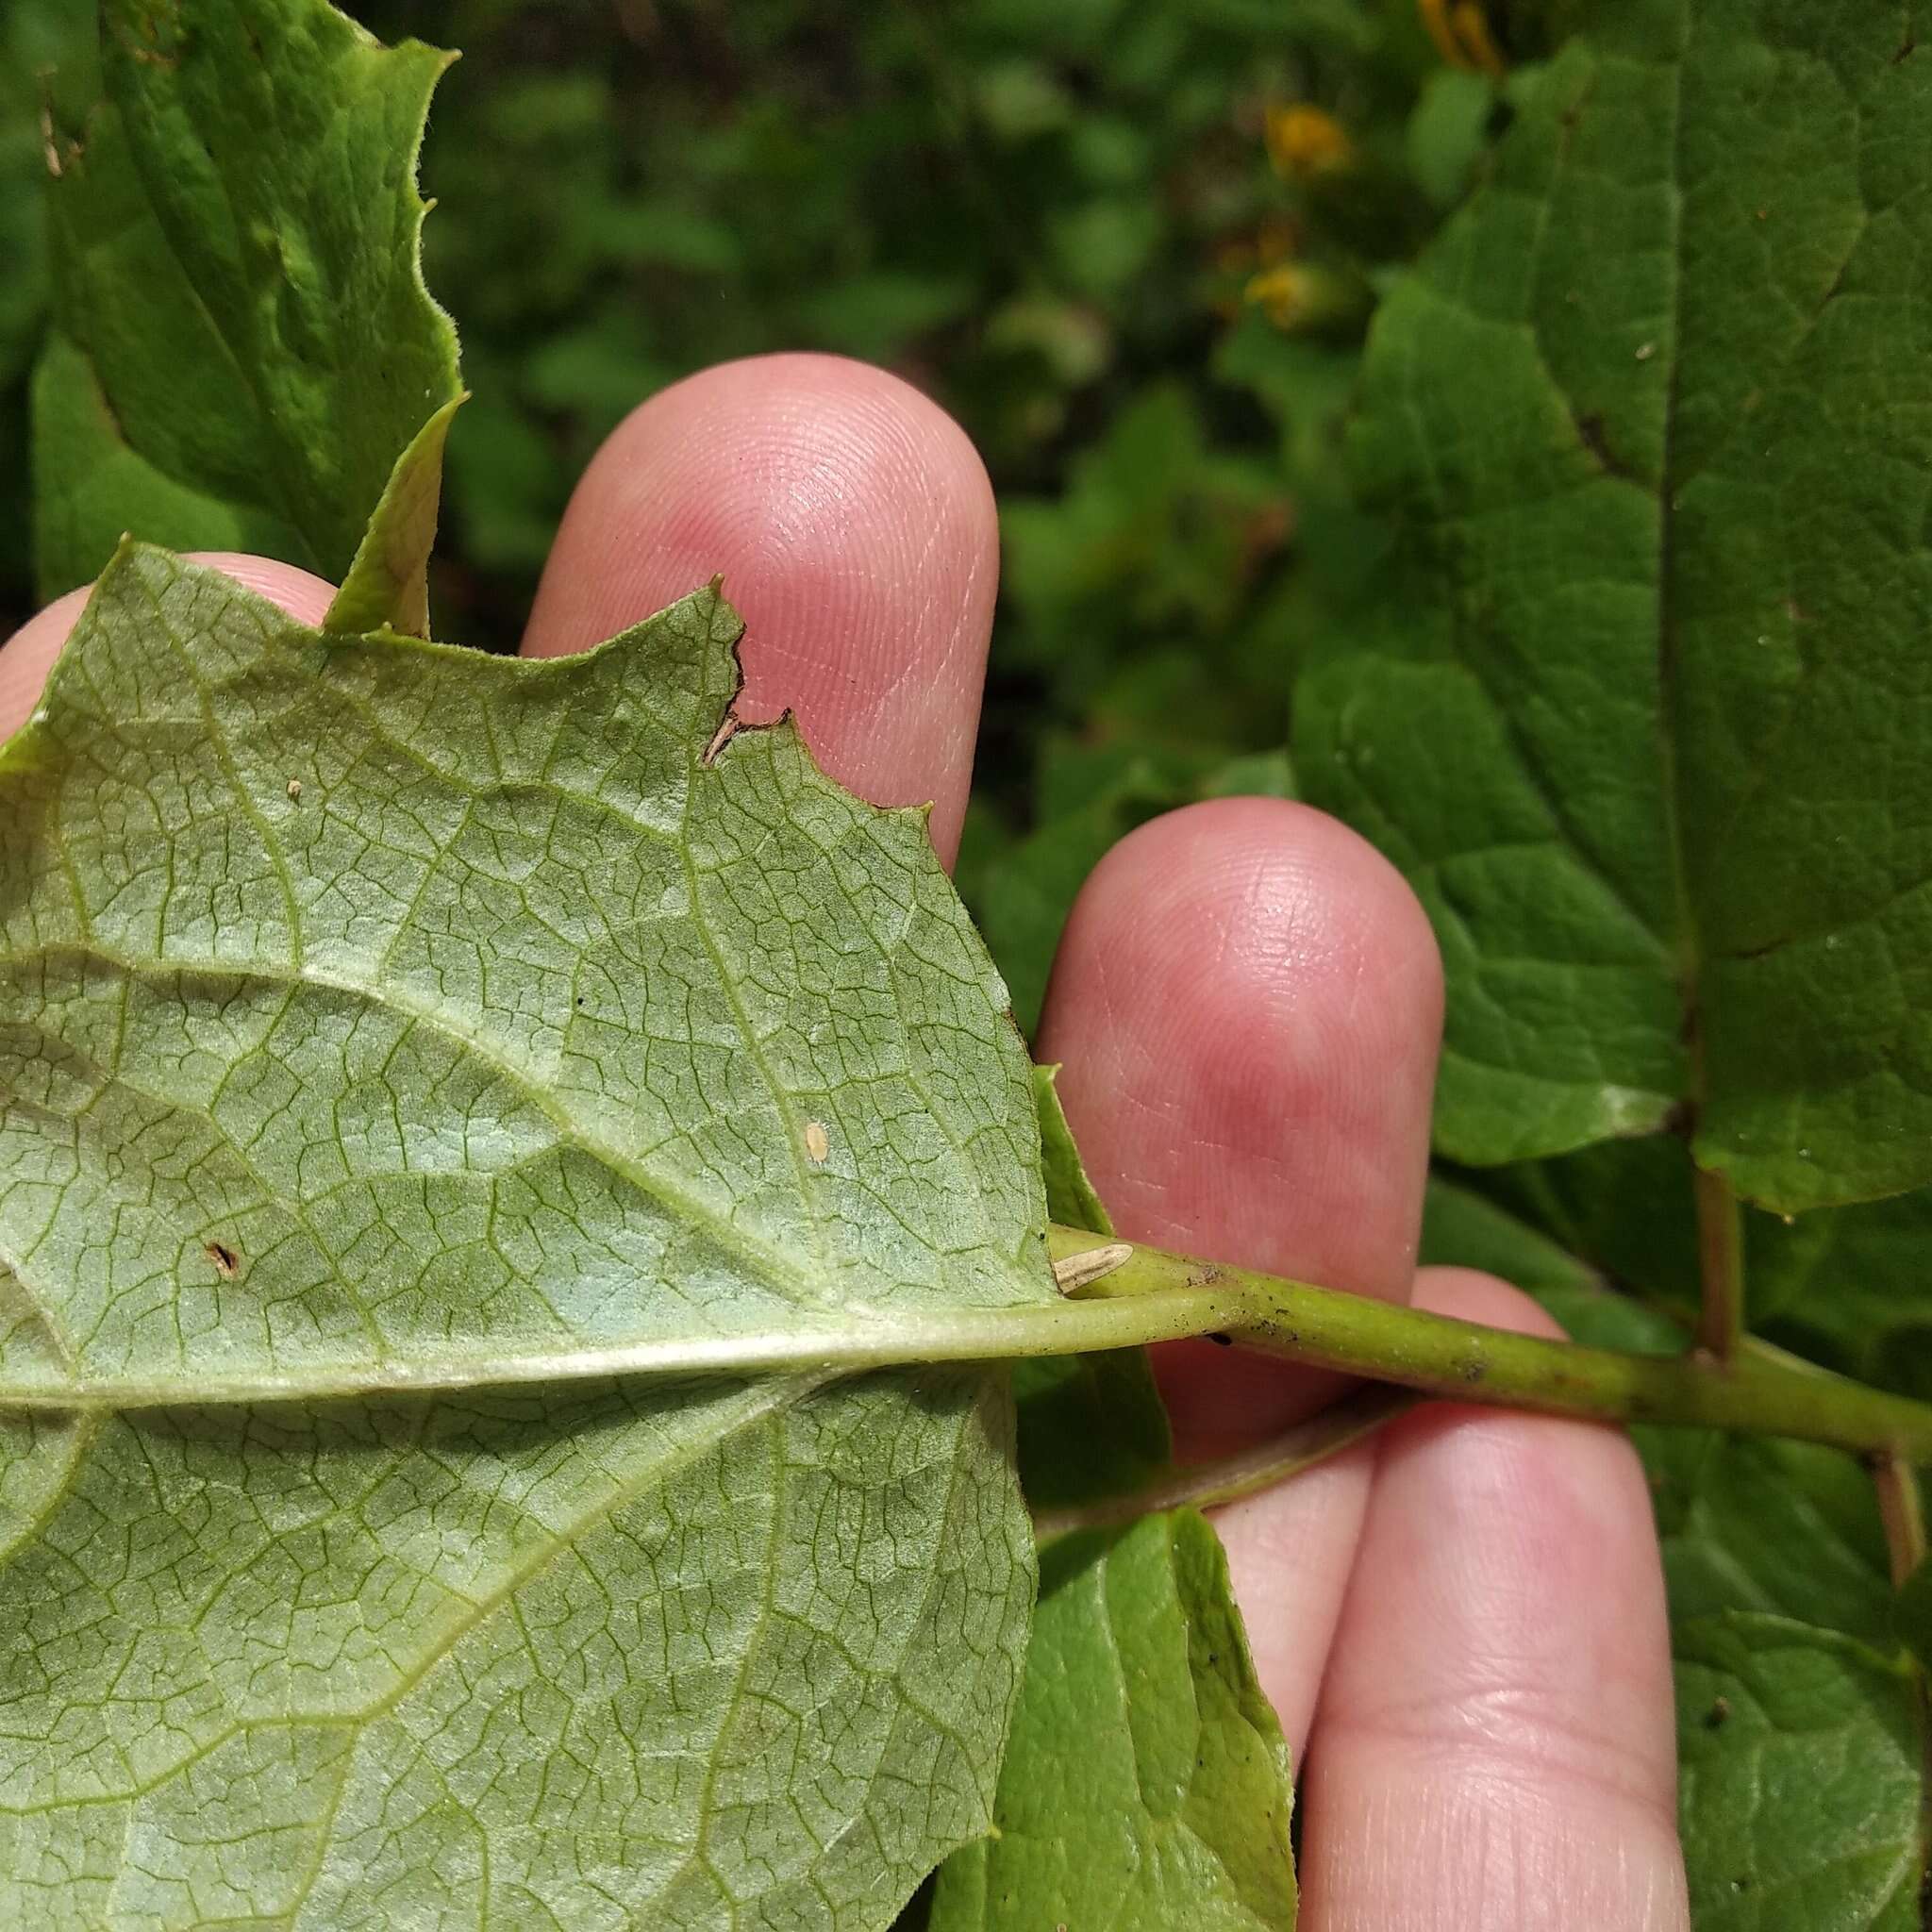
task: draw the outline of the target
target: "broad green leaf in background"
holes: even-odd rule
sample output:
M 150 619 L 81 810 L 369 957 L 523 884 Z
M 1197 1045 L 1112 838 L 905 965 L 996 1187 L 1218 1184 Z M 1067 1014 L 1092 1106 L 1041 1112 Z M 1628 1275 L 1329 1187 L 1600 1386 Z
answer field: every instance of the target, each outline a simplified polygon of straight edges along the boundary
M 1911 1676 L 1906 1665 L 1849 1638 L 1778 1617 L 1733 1612 L 1678 1627 L 1675 1647 L 1680 1722 L 1680 1807 L 1694 1924 L 1703 1932 L 1920 1932 L 1922 1752 L 1913 1716 Z
M 370 627 L 373 582 L 392 579 L 383 619 L 418 629 L 441 443 L 397 474 L 406 453 L 459 393 L 455 329 L 422 282 L 415 163 L 431 90 L 450 57 L 411 42 L 387 49 L 323 0 L 103 0 L 100 47 L 106 97 L 75 126 L 57 126 L 48 142 L 57 328 L 42 353 L 34 390 L 38 575 L 46 597 L 93 577 L 125 532 L 178 548 L 237 549 L 272 555 L 339 581 L 351 575 L 372 509 L 394 483 L 428 520 L 391 510 L 358 575 L 362 593 L 344 612 Z
M 6 1439 L 0 1667 L 0 1918 L 53 1926 L 275 1916 L 315 1927 L 437 1922 L 884 1924 L 943 1852 L 984 1830 L 1025 1628 L 1032 1541 L 1013 1474 L 1010 1398 L 999 1373 L 543 1387 L 533 1375 L 618 1343 L 849 1331 L 880 1312 L 1050 1304 L 1033 1089 L 1003 991 L 930 848 L 922 813 L 866 808 L 819 774 L 791 727 L 714 737 L 736 688 L 736 619 L 707 591 L 586 656 L 524 664 L 399 639 L 311 632 L 218 574 L 132 545 L 107 571 L 30 725 L 0 753 L 0 1396 L 86 1395 L 92 1420 L 15 1418 Z M 458 1388 L 438 1400 L 367 1394 L 422 1371 Z M 316 1398 L 260 1407 L 231 1398 L 283 1390 Z
M 1748 1261 L 1752 1306 L 1764 1311 L 1757 1324 L 1770 1338 L 1856 1378 L 1923 1399 L 1932 1399 L 1932 1189 L 1799 1219 L 1790 1226 L 1754 1227 Z
M 1146 1517 L 1123 1531 L 1086 1531 L 1053 1542 L 1042 1556 L 1041 1596 L 996 1807 L 996 1835 L 958 1853 L 941 1869 L 931 1903 L 930 1932 L 1038 1932 L 1038 1927 L 1104 1925 L 1120 1932 L 1292 1932 L 1296 1901 L 1289 1830 L 1293 1784 L 1289 1754 L 1274 1712 L 1256 1681 L 1243 1630 L 1229 1595 L 1225 1557 L 1211 1527 L 1193 1510 Z
M 27 381 L 51 297 L 46 244 L 46 123 L 54 111 L 47 99 L 57 71 L 66 98 L 90 99 L 98 91 L 87 57 L 93 41 L 93 0 L 19 0 L 0 11 L 0 630 L 8 630 L 25 614 L 25 588 L 32 576 L 33 481 L 27 460 Z
M 1435 918 L 1451 986 L 1437 1138 L 1452 1158 L 1487 1164 L 1667 1126 L 1690 1108 L 1697 1159 L 1748 1198 L 1788 1210 L 1877 1196 L 1932 1180 L 1932 686 L 1924 675 L 1932 580 L 1923 513 L 1932 461 L 1932 70 L 1895 11 L 1753 0 L 1590 0 L 1557 58 L 1515 89 L 1516 116 L 1483 183 L 1383 308 L 1371 336 L 1353 453 L 1364 500 L 1399 525 L 1402 565 L 1380 629 L 1313 669 L 1297 697 L 1297 770 L 1307 793 L 1359 824 L 1403 865 Z
M 1539 1230 L 1481 1194 L 1440 1174 L 1432 1174 L 1426 1187 L 1419 1265 L 1445 1264 L 1485 1270 L 1531 1293 L 1602 1287 L 1593 1269 Z
M 1744 1218 L 1744 1271 L 1752 1330 L 1856 1379 L 1919 1397 L 1932 1391 L 1932 1189 L 1790 1217 L 1748 1211 Z M 1517 1229 L 1517 1244 L 1480 1263 L 1530 1288 L 1553 1278 L 1521 1244 L 1536 1236 L 1641 1299 L 1689 1317 L 1698 1305 L 1697 1236 L 1690 1165 L 1682 1141 L 1671 1136 L 1603 1143 L 1547 1160 L 1472 1173 L 1446 1184 L 1467 1202 L 1481 1201 Z
M 1894 1628 L 1900 1639 L 1924 1667 L 1932 1668 L 1932 1557 L 1920 1562 L 1899 1588 L 1894 1607 Z

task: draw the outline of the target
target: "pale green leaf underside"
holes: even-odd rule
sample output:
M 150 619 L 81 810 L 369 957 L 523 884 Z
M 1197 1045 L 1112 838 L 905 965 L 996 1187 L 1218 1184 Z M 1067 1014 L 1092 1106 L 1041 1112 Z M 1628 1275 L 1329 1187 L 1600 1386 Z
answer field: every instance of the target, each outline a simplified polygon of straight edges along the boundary
M 819 1391 L 794 1380 L 500 1393 L 456 1402 L 167 1411 L 0 1432 L 0 1923 L 58 1932 L 246 1924 L 325 1932 L 394 1928 L 885 1926 L 935 1859 L 986 1826 L 999 1743 L 1018 1677 L 1031 1586 L 1030 1537 L 1013 1493 L 1005 1392 L 974 1374 L 906 1372 Z
M 106 572 L 30 724 L 0 758 L 0 1396 L 87 1395 L 88 1418 L 13 1412 L 0 1478 L 0 1873 L 25 1923 L 183 1926 L 250 1915 L 265 1924 L 882 1925 L 950 1846 L 984 1829 L 1025 1626 L 1032 1564 L 1004 1379 L 976 1371 L 477 1390 L 445 1398 L 185 1408 L 267 1378 L 358 1390 L 415 1368 L 532 1373 L 562 1353 L 860 1332 L 871 1319 L 1054 1309 L 1029 1067 L 992 972 L 913 811 L 875 812 L 823 777 L 790 727 L 741 733 L 706 758 L 736 687 L 737 619 L 707 590 L 594 652 L 541 664 L 307 629 L 218 574 L 129 545 Z
M 103 100 L 77 129 L 58 131 L 49 205 L 58 325 L 37 372 L 34 395 L 38 563 L 47 596 L 93 577 L 125 532 L 180 549 L 239 549 L 275 556 L 339 581 L 348 575 L 401 458 L 459 392 L 455 329 L 422 283 L 415 165 L 430 92 L 450 57 L 412 42 L 387 49 L 323 0 L 107 0 L 102 9 Z M 419 628 L 425 544 L 397 539 L 423 520 L 388 512 L 377 554 L 361 558 L 361 628 L 376 573 L 393 577 L 394 603 L 379 615 L 401 628 Z M 406 494 L 433 504 L 440 435 L 427 463 L 416 462 Z
M 1355 454 L 1366 493 L 1399 525 L 1406 567 L 1378 632 L 1314 670 L 1297 703 L 1297 764 L 1311 798 L 1343 811 L 1398 858 L 1431 909 L 1448 967 L 1449 1007 L 1438 1125 L 1443 1150 L 1477 1163 L 1525 1158 L 1667 1124 L 1690 1101 L 1699 1158 L 1752 1198 L 1790 1209 L 1892 1192 L 1932 1178 L 1932 695 L 1923 671 L 1932 596 L 1925 514 L 1932 466 L 1932 70 L 1896 9 L 1746 0 L 1591 0 L 1560 57 L 1524 83 L 1489 178 L 1381 310 L 1367 355 Z
M 1192 1510 L 1145 1518 L 1124 1531 L 1084 1533 L 1057 1541 L 1042 1557 L 1041 1598 L 997 1802 L 995 1836 L 958 1852 L 939 1873 L 929 1932 L 1034 1932 L 1061 1924 L 1132 1932 L 1292 1932 L 1297 1900 L 1288 1828 L 1293 1786 L 1287 1745 L 1256 1679 L 1215 1532 Z
M 307 630 L 219 575 L 136 548 L 110 568 L 51 681 L 42 712 L 0 758 L 0 1253 L 36 1315 L 0 1335 L 0 1391 L 193 1391 L 285 1373 L 304 1389 L 361 1387 L 390 1368 L 544 1362 L 568 1350 L 782 1331 L 847 1334 L 868 1312 L 997 1308 L 1057 1302 L 1039 1234 L 1044 1219 L 1029 1071 L 1000 987 L 913 811 L 875 812 L 820 775 L 790 726 L 739 735 L 709 766 L 702 755 L 736 688 L 736 618 L 707 591 L 595 652 L 541 664 Z

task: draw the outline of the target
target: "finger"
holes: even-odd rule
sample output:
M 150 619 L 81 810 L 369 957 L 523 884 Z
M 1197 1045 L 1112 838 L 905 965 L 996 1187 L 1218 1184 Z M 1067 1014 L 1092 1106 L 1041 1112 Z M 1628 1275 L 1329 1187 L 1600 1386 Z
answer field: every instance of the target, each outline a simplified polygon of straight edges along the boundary
M 83 587 L 56 600 L 32 618 L 0 648 L 0 740 L 24 725 L 38 702 L 48 674 L 84 608 L 92 587 Z M 322 579 L 293 566 L 242 553 L 192 553 L 192 560 L 217 568 L 275 602 L 301 623 L 319 624 L 334 595 L 332 588 Z
M 539 656 L 587 648 L 723 573 L 725 594 L 747 622 L 741 716 L 763 723 L 790 706 L 820 762 L 840 780 L 878 804 L 934 803 L 933 841 L 950 863 L 963 817 L 997 577 L 997 530 L 991 487 L 974 448 L 950 418 L 905 382 L 872 367 L 832 357 L 785 354 L 726 364 L 683 381 L 639 408 L 609 438 L 576 489 L 545 572 L 524 648 Z
M 1064 1062 L 1059 1090 L 1095 1184 L 1126 1236 L 1385 1297 L 1404 1295 L 1412 1274 L 1427 1155 L 1428 1115 L 1441 1004 L 1441 971 L 1426 918 L 1398 874 L 1356 834 L 1306 806 L 1237 798 L 1195 806 L 1145 825 L 1108 854 L 1075 903 L 1056 964 L 1041 1037 L 1041 1058 Z M 1272 1497 L 1224 1511 L 1219 1521 L 1261 1675 L 1293 1743 L 1304 1732 L 1364 1504 L 1372 1460 L 1365 1449 L 1341 1457 Z M 1184 1447 L 1204 1454 L 1284 1424 L 1336 1385 L 1204 1343 L 1163 1354 L 1161 1376 Z
M 1599 1425 L 1434 1405 L 1392 1425 L 1384 1438 L 1367 1520 L 1307 1756 L 1302 1795 L 1304 1923 L 1310 1932 L 1416 1932 L 1477 1924 L 1502 1932 L 1586 1925 L 1606 1932 L 1679 1932 L 1689 1923 L 1674 1818 L 1674 1742 L 1669 1643 L 1659 1554 L 1643 1474 L 1625 1437 Z M 1441 1312 L 1548 1335 L 1561 1332 L 1530 1300 L 1491 1277 L 1456 1270 L 1426 1270 L 1416 1300 Z

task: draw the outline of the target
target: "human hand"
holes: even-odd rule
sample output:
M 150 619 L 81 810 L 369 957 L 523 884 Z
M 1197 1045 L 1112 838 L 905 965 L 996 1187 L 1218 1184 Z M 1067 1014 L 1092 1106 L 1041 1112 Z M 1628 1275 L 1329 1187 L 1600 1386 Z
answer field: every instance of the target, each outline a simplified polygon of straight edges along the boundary
M 1312 1932 L 1589 1926 L 1610 1932 L 1667 1932 L 1687 1923 L 1674 1826 L 1672 1696 L 1658 1557 L 1641 1472 L 1619 1435 L 1585 1424 L 1434 1405 L 1290 1483 L 1219 1516 L 1259 1670 L 1302 1771 L 1303 1925 Z M 1311 809 L 1277 801 L 1228 799 L 1169 814 L 1122 842 L 1088 882 L 1063 941 L 1040 1041 L 1041 1058 L 1065 1062 L 1060 1091 L 1094 1181 L 1127 1236 L 1493 1323 L 1548 1330 L 1536 1306 L 1496 1281 L 1459 1271 L 1414 1271 L 1441 1008 L 1441 972 L 1424 917 L 1400 877 L 1355 835 Z M 964 809 L 997 575 L 993 501 L 978 458 L 947 418 L 891 376 L 829 358 L 786 356 L 719 368 L 665 391 L 627 419 L 591 466 L 566 514 L 525 644 L 542 655 L 587 647 L 721 571 L 748 627 L 742 716 L 758 721 L 790 705 L 825 769 L 880 804 L 934 800 L 933 838 L 950 861 Z M 1184 1448 L 1210 1455 L 1272 1434 L 1333 1393 L 1335 1381 L 1197 1343 L 1164 1351 L 1160 1373 Z M 43 612 L 0 652 L 0 737 L 23 722 L 80 606 L 78 593 Z M 322 618 L 331 587 L 283 564 L 211 558 L 307 622 Z

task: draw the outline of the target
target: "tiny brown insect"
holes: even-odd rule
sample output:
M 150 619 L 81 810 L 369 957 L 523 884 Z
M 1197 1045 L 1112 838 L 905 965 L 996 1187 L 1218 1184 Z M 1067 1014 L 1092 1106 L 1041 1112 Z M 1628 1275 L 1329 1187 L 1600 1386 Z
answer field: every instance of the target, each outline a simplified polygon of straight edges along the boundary
M 823 1165 L 828 1158 L 830 1149 L 829 1138 L 826 1127 L 817 1121 L 807 1121 L 804 1130 L 804 1141 L 806 1151 L 814 1164 Z
M 297 778 L 291 777 L 287 781 L 286 791 L 289 798 L 291 802 L 300 801 L 303 790 L 302 782 Z
M 209 1241 L 205 1244 L 205 1253 L 213 1264 L 219 1275 L 225 1280 L 231 1280 L 237 1277 L 240 1267 L 240 1257 L 234 1250 L 218 1241 Z

